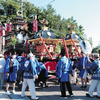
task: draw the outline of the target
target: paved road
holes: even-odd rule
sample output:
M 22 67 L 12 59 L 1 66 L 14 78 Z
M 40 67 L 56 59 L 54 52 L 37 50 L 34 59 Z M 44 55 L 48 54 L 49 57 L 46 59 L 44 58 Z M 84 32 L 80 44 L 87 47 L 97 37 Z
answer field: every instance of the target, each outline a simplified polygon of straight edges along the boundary
M 39 88 L 41 87 L 36 86 L 36 94 L 39 98 L 39 100 L 61 100 L 60 97 L 60 89 L 59 85 L 57 81 L 57 79 L 49 79 L 47 83 L 48 87 L 44 88 Z M 66 98 L 69 100 L 100 100 L 100 99 L 96 98 L 96 90 L 94 93 L 94 97 L 92 98 L 86 97 L 85 95 L 88 91 L 88 90 L 90 83 L 88 83 L 88 88 L 85 90 L 79 89 L 80 85 L 81 87 L 81 82 L 80 84 L 74 85 L 72 83 L 73 94 L 74 92 L 74 97 L 70 98 L 71 97 Z M 21 90 L 21 85 L 17 85 L 16 88 L 16 94 L 12 94 L 9 96 L 5 95 L 5 87 L 4 85 L 4 90 L 0 90 L 0 99 L 7 100 L 30 100 L 31 96 L 30 98 L 30 91 L 29 93 L 28 88 L 25 93 L 26 95 L 26 97 L 25 98 L 21 98 L 20 96 Z M 12 89 L 11 85 L 9 90 L 11 91 Z M 68 93 L 66 90 L 66 94 L 68 95 Z

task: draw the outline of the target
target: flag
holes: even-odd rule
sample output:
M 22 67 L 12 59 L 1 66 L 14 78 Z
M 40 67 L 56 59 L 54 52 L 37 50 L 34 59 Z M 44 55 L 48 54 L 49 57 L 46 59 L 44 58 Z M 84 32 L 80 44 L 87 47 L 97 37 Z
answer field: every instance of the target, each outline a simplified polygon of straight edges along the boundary
M 3 34 L 3 26 L 0 26 L 0 34 L 1 32 L 0 36 L 4 35 Z
M 12 22 L 10 22 L 9 27 L 9 31 L 12 31 Z
M 7 23 L 7 35 L 9 31 L 9 23 Z
M 11 24 L 7 23 L 7 35 L 9 32 L 10 30 L 11 32 L 12 28 L 12 22 L 9 23 Z
M 37 20 L 33 20 L 33 31 L 38 32 Z
M 37 20 L 35 20 L 36 28 L 36 32 L 38 32 L 38 29 Z

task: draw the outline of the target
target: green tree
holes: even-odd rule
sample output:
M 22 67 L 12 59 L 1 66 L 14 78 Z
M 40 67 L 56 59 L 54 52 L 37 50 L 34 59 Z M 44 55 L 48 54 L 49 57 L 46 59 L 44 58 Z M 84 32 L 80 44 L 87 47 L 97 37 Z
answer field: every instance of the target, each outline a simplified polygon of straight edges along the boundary
M 20 42 L 17 40 L 15 34 L 14 37 L 10 39 L 10 43 L 9 41 L 8 46 L 14 46 L 15 49 L 15 45 Z
M 29 2 L 24 2 L 23 5 L 23 14 L 25 15 L 22 15 L 26 18 L 28 22 L 32 22 L 34 14 L 35 8 L 34 4 L 32 4 Z
M 98 46 L 96 47 L 94 47 L 92 51 L 94 53 L 99 53 L 99 51 Z
M 88 40 L 92 48 L 93 44 L 92 37 L 88 37 L 90 38 Z
M 63 38 L 66 34 L 71 33 L 69 32 L 73 30 L 77 33 L 75 34 L 80 34 L 78 35 L 85 39 L 84 37 L 87 35 L 84 34 L 84 30 L 82 25 L 79 25 L 79 27 L 76 21 L 73 16 L 71 18 L 65 19 L 66 18 L 61 19 L 61 15 L 60 14 L 56 14 L 56 10 L 52 7 L 53 6 L 49 4 L 46 8 L 43 8 L 35 7 L 35 5 L 29 2 L 24 2 L 23 5 L 23 17 L 24 17 L 28 20 L 26 21 L 32 25 L 34 16 L 37 15 L 37 19 L 39 27 L 42 25 L 40 24 L 39 20 L 44 19 L 48 21 L 49 22 L 48 26 L 50 31 L 51 29 L 56 35 L 61 37 Z M 0 0 L 0 3 L 2 7 L 2 9 L 0 9 L 1 14 L 0 12 L 0 14 L 3 16 L 0 16 L 0 20 L 1 22 L 5 20 L 7 22 L 8 22 L 14 18 L 16 17 L 16 12 L 21 9 L 20 2 L 22 1 L 18 0 Z M 31 32 L 32 32 L 32 28 L 31 30 L 27 30 Z
M 61 45 L 58 43 L 56 44 L 55 53 L 59 54 L 61 51 Z
M 17 3 L 16 0 L 1 0 L 2 9 L 3 10 L 1 11 L 5 13 L 2 13 L 5 17 L 6 15 L 6 18 L 4 17 L 6 21 L 11 20 L 9 19 L 16 15 L 16 13 L 20 8 L 18 1 Z

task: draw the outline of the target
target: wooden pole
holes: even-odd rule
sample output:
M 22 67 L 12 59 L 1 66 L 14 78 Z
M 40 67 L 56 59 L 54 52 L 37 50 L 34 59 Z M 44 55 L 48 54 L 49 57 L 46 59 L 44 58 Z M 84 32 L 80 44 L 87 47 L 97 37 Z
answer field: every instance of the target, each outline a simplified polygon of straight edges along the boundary
M 75 47 L 76 51 L 77 51 L 79 56 L 81 57 L 81 56 L 74 42 L 72 38 L 71 39 L 71 40 L 73 44 Z
M 41 39 L 42 43 L 46 50 L 48 54 L 51 59 L 52 61 L 53 59 L 46 46 L 44 42 L 43 41 L 42 37 L 40 35 L 40 41 Z
M 69 58 L 68 50 L 67 49 L 65 39 L 63 38 L 64 45 L 66 54 L 67 57 Z

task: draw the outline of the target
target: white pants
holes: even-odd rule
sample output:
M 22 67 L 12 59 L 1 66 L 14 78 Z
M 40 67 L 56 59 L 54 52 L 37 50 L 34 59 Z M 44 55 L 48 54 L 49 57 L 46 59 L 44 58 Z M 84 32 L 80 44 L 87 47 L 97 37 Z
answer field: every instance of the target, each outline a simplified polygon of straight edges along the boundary
M 73 71 L 73 78 L 71 74 L 69 74 L 69 82 L 71 83 L 73 83 L 71 82 L 76 83 L 77 73 L 75 69 Z
M 97 94 L 100 98 L 100 80 L 93 80 L 92 78 L 90 86 L 89 91 L 88 90 L 89 95 L 93 97 L 93 93 L 97 85 Z
M 73 71 L 73 83 L 76 83 L 77 73 L 75 68 Z
M 85 69 L 85 71 L 82 78 L 86 79 L 87 75 L 87 71 Z
M 24 98 L 25 94 L 25 90 L 28 84 L 28 86 L 30 91 L 31 97 L 32 98 L 36 98 L 36 93 L 34 81 L 33 79 L 23 79 L 22 91 L 21 96 L 23 96 Z
M 4 83 L 4 73 L 0 73 L 0 75 L 1 87 L 0 88 L 2 88 Z

